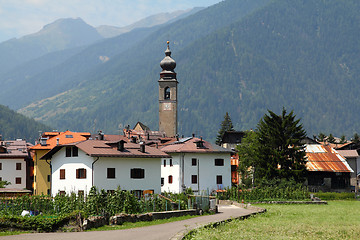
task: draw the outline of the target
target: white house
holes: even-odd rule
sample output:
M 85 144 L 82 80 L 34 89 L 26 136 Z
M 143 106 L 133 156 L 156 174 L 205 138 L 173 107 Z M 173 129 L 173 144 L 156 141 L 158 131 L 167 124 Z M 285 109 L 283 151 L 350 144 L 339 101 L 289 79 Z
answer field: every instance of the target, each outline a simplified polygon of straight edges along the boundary
M 79 194 L 88 194 L 92 186 L 109 191 L 113 191 L 119 187 L 123 190 L 131 190 L 140 195 L 146 190 L 156 193 L 161 193 L 160 177 L 161 173 L 160 165 L 161 159 L 170 156 L 158 149 L 140 144 L 128 143 L 122 140 L 121 141 L 111 142 L 99 140 L 87 140 L 81 142 L 70 144 L 57 146 L 47 153 L 40 159 L 51 159 L 51 192 L 53 196 L 59 193 L 64 194 L 68 194 L 72 192 Z
M 166 192 L 181 193 L 187 188 L 191 188 L 195 192 L 203 191 L 203 190 L 211 192 L 229 187 L 231 187 L 231 163 L 230 159 L 231 155 L 231 150 L 226 149 L 219 146 L 210 144 L 210 143 L 199 138 L 190 137 L 188 138 L 183 138 L 162 147 L 161 150 L 172 156 L 169 158 L 163 158 L 161 168 L 161 190 Z
M 27 149 L 29 145 L 23 140 L 19 139 L 19 140 L 4 141 L 0 141 L 0 180 L 9 182 L 10 184 L 6 186 L 6 188 L 13 189 L 25 189 L 31 187 L 29 177 L 30 167 L 29 167 L 31 159 L 28 154 Z

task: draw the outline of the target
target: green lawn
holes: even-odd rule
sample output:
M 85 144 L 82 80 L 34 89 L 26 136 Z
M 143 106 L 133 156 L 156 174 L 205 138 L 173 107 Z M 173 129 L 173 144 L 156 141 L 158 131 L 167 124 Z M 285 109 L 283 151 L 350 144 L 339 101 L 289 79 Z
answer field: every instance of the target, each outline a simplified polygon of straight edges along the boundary
M 360 201 L 332 201 L 327 205 L 280 205 L 262 204 L 256 205 L 267 209 L 267 213 L 258 215 L 245 220 L 235 220 L 229 223 L 220 226 L 216 228 L 201 229 L 189 239 L 205 240 L 216 239 L 224 239 L 228 240 L 235 239 L 317 239 L 360 239 Z

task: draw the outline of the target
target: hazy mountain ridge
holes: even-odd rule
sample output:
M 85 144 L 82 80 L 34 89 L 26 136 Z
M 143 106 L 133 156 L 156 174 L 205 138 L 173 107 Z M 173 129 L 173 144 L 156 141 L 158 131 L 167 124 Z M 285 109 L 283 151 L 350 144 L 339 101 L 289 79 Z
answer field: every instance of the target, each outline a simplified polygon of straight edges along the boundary
M 184 10 L 179 10 L 174 12 L 166 13 L 161 13 L 157 14 L 147 17 L 127 26 L 123 27 L 119 27 L 106 25 L 102 25 L 95 28 L 99 34 L 106 38 L 114 37 L 124 33 L 129 32 L 137 28 L 147 28 L 166 23 L 169 23 L 180 19 L 186 17 L 199 11 L 204 9 L 200 7 Z
M 36 33 L 28 35 L 18 39 L 13 39 L 0 43 L 0 63 L 2 67 L 0 70 L 0 75 L 5 73 L 18 66 L 26 62 L 37 58 L 54 51 L 65 50 L 65 49 L 78 47 L 90 44 L 102 39 L 101 35 L 97 33 L 96 29 L 87 24 L 82 19 L 60 19 L 51 24 L 49 24 Z

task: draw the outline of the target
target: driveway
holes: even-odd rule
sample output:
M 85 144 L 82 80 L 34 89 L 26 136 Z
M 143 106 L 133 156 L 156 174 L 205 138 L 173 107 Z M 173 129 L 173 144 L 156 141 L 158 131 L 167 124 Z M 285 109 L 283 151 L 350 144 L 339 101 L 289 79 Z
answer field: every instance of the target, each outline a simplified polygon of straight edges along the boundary
M 231 205 L 224 205 L 219 207 L 219 213 L 212 215 L 208 215 L 180 221 L 145 227 L 122 230 L 100 231 L 65 233 L 34 233 L 0 237 L 0 239 L 9 240 L 97 240 L 101 239 L 112 240 L 124 239 L 141 240 L 170 240 L 181 239 L 189 230 L 209 224 L 223 221 L 234 218 L 238 218 L 259 212 L 254 209 L 246 209 Z

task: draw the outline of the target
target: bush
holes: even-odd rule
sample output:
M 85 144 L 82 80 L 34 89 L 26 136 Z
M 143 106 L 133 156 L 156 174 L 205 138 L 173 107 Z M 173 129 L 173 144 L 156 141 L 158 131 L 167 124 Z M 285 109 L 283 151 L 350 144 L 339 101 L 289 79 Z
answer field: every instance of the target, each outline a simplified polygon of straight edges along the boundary
M 317 193 L 313 193 L 315 197 L 317 197 L 323 200 L 355 200 L 355 193 L 353 192 L 344 192 L 340 193 L 334 192 L 315 192 Z
M 233 187 L 220 194 L 219 195 L 219 199 L 224 199 L 235 200 L 239 202 L 243 200 L 248 202 L 251 201 L 263 201 L 286 200 L 305 200 L 309 199 L 309 193 L 307 187 L 293 181 L 275 179 L 271 181 L 264 181 L 260 182 L 258 186 L 250 189 L 239 187 Z
M 39 215 L 37 216 L 24 216 L 26 217 L 18 216 L 2 216 L 0 219 L 0 229 L 12 229 L 27 230 L 31 230 L 41 232 L 50 232 L 54 231 L 58 229 L 69 222 L 69 221 L 77 218 L 79 214 L 83 217 L 87 217 L 84 213 L 80 211 L 76 211 L 69 214 L 58 216 L 54 218 L 50 218 Z

